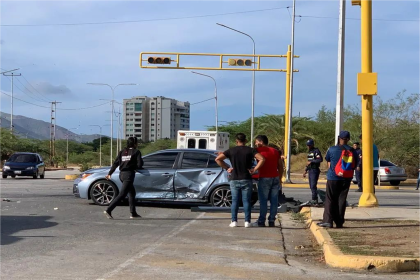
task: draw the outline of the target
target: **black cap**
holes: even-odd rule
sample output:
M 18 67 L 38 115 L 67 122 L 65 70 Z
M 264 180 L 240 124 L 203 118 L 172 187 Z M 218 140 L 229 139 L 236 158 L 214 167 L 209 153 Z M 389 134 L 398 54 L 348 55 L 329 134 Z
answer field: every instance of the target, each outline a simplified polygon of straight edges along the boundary
M 341 131 L 339 135 L 339 138 L 344 139 L 350 139 L 350 132 L 346 131 Z

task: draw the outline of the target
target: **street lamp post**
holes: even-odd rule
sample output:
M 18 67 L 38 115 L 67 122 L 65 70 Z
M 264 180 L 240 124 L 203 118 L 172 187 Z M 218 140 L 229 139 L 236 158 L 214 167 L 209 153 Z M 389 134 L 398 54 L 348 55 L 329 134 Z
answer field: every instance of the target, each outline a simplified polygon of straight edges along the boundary
M 192 73 L 204 76 L 211 78 L 214 82 L 215 90 L 215 107 L 216 125 L 216 132 L 218 132 L 218 103 L 217 90 L 217 86 L 216 81 L 212 76 L 197 72 L 193 71 L 191 71 Z
M 219 23 L 216 24 L 242 34 L 248 37 L 252 40 L 253 44 L 253 67 L 254 71 L 252 71 L 253 73 L 252 86 L 252 92 L 251 105 L 252 109 L 251 116 L 251 147 L 253 147 L 254 143 L 253 144 L 254 134 L 254 116 L 255 96 L 255 42 L 253 38 L 248 34 L 235 29 Z
M 100 131 L 100 138 L 99 136 L 100 141 L 100 145 L 99 149 L 100 149 L 99 153 L 100 157 L 100 167 L 102 167 L 102 158 L 101 160 L 102 154 L 101 149 L 102 143 L 101 145 L 102 131 L 102 126 L 98 125 L 91 125 L 89 126 L 94 126 L 99 127 Z
M 68 168 L 68 164 L 69 152 L 69 144 L 68 140 L 69 136 L 69 132 L 67 132 L 66 135 L 66 143 L 67 141 L 66 146 L 67 146 L 66 149 L 66 168 Z M 69 129 L 69 131 L 71 130 L 75 130 L 78 128 L 73 128 Z
M 110 163 L 112 164 L 113 143 L 113 123 L 114 105 L 114 93 L 115 89 L 119 86 L 126 85 L 138 85 L 136 84 L 131 83 L 123 84 L 119 84 L 113 87 L 111 85 L 103 83 L 87 83 L 90 85 L 96 85 L 107 86 L 111 89 L 112 93 L 111 107 L 111 136 L 110 155 Z

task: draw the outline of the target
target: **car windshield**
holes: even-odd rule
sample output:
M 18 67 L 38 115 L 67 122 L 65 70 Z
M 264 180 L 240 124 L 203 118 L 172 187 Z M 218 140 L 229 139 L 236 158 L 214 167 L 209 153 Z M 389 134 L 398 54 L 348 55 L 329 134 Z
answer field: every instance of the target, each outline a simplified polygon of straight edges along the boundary
M 9 162 L 24 163 L 33 163 L 37 162 L 36 156 L 31 154 L 15 154 L 10 157 Z

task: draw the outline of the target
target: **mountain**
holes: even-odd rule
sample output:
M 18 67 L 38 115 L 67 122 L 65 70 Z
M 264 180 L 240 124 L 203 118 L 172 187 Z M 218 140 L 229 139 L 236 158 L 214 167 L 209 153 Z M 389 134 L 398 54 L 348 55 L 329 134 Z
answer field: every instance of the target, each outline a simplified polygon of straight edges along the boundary
M 29 138 L 43 140 L 50 140 L 50 123 L 44 121 L 26 117 L 19 115 L 14 115 L 13 120 L 14 132 L 18 135 L 23 138 Z M 85 135 L 80 135 L 72 132 L 63 127 L 56 125 L 56 140 L 62 139 L 66 139 L 66 135 L 69 134 L 69 140 L 73 140 L 79 142 L 91 142 L 95 139 L 99 138 L 99 134 Z M 10 114 L 0 112 L 0 128 L 10 128 Z

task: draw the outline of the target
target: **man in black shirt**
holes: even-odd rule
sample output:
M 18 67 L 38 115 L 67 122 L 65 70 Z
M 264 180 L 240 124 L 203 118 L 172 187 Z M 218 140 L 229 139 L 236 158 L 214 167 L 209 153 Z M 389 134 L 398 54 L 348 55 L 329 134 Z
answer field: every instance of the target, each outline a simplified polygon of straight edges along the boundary
M 236 147 L 231 148 L 218 156 L 216 159 L 217 164 L 228 171 L 231 175 L 230 187 L 232 196 L 231 212 L 232 216 L 230 227 L 237 227 L 237 216 L 239 208 L 239 198 L 241 195 L 245 214 L 245 227 L 251 227 L 251 207 L 252 183 L 252 174 L 258 171 L 265 162 L 265 158 L 254 149 L 245 145 L 247 141 L 245 134 L 239 132 L 236 136 Z M 229 167 L 224 161 L 224 159 L 229 159 L 233 167 Z M 254 158 L 258 160 L 256 167 L 252 169 Z
M 361 192 L 363 191 L 362 182 L 362 152 L 360 148 L 360 143 L 358 142 L 354 142 L 353 144 L 353 148 L 356 154 L 356 168 L 355 173 L 358 186 L 358 190 L 355 191 L 357 192 Z
M 112 215 L 111 213 L 118 203 L 128 195 L 129 199 L 129 205 L 131 214 L 130 218 L 141 218 L 141 216 L 137 214 L 135 207 L 135 200 L 136 192 L 133 184 L 135 177 L 135 173 L 137 169 L 142 169 L 143 163 L 141 152 L 137 148 L 137 138 L 133 137 L 129 137 L 127 141 L 127 147 L 120 151 L 111 168 L 106 178 L 107 180 L 111 180 L 111 176 L 118 166 L 120 170 L 119 177 L 122 183 L 122 186 L 118 196 L 111 202 L 107 209 L 104 213 L 109 219 L 113 219 Z

